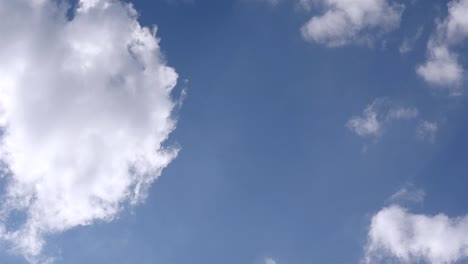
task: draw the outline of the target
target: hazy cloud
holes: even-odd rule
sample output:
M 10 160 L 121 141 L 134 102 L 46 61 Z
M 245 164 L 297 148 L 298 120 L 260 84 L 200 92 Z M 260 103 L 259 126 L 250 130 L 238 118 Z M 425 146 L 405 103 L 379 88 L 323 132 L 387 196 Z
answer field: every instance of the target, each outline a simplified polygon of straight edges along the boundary
M 430 122 L 426 120 L 423 120 L 418 126 L 417 130 L 417 134 L 418 138 L 432 142 L 434 141 L 438 130 L 438 126 L 436 122 Z
M 402 54 L 408 53 L 412 51 L 416 42 L 420 39 L 424 31 L 424 26 L 423 28 L 422 26 L 418 28 L 416 32 L 412 37 L 408 37 L 404 39 L 399 48 L 399 52 Z
M 397 192 L 392 195 L 389 199 L 389 201 L 394 202 L 408 202 L 419 203 L 423 202 L 425 197 L 425 193 L 423 190 L 411 188 L 412 187 L 404 187 Z
M 387 120 L 409 120 L 417 118 L 419 115 L 419 111 L 415 108 L 406 107 L 398 106 L 394 106 L 396 107 L 391 107 L 388 111 L 387 116 Z

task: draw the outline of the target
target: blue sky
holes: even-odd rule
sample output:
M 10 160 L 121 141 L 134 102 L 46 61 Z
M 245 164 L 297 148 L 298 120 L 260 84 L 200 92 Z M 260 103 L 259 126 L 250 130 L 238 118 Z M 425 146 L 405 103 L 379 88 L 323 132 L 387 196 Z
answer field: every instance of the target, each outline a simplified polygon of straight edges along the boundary
M 38 76 L 12 71 L 1 62 L 0 104 L 7 114 L 2 114 L 1 123 L 5 131 L 2 158 L 7 168 L 1 214 L 2 263 L 44 263 L 52 258 L 55 263 L 227 264 L 390 263 L 461 263 L 468 258 L 467 173 L 466 75 L 464 71 L 468 23 L 462 14 L 468 11 L 468 0 L 439 1 L 343 0 L 304 1 L 282 0 L 274 2 L 258 0 L 131 1 L 138 18 L 118 2 L 84 0 L 75 17 L 66 18 L 53 0 L 34 7 L 34 0 L 21 0 L 19 5 L 0 0 L 0 15 L 19 13 L 39 20 L 18 22 L 12 14 L 6 19 L 18 34 L 8 34 L 6 44 L 0 44 L 0 57 L 11 65 L 24 56 L 26 65 L 38 70 Z M 137 20 L 143 28 L 157 25 L 158 45 L 149 31 L 135 37 L 131 22 Z M 117 43 L 131 39 L 144 44 L 125 47 Z M 28 25 L 38 26 L 38 33 L 29 38 Z M 15 37 L 38 48 L 21 48 Z M 42 77 L 59 69 L 59 77 Z M 328 11 L 334 18 L 323 22 Z M 129 91 L 141 88 L 141 96 Z M 2 35 L 12 30 L 1 26 Z M 126 97 L 118 96 L 121 88 Z M 20 47 L 12 50 L 9 43 Z M 308 36 L 303 30 L 309 25 Z

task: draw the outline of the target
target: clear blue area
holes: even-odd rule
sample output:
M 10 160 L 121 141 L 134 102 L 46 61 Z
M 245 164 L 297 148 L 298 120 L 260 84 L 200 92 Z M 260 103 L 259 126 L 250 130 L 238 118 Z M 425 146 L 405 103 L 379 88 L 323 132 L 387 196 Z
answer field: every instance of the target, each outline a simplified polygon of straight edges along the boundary
M 188 97 L 178 115 L 179 124 L 170 141 L 181 146 L 180 155 L 154 184 L 145 203 L 123 214 L 115 221 L 77 229 L 50 238 L 45 254 L 58 256 L 57 263 L 78 264 L 86 263 L 145 264 L 263 264 L 265 257 L 274 257 L 279 264 L 343 264 L 358 263 L 362 254 L 370 217 L 388 203 L 387 198 L 408 183 L 425 190 L 427 196 L 424 203 L 412 207 L 413 211 L 432 214 L 442 212 L 452 216 L 465 214 L 468 210 L 466 187 L 468 183 L 468 131 L 466 97 L 454 98 L 431 91 L 415 72 L 415 66 L 424 61 L 427 39 L 434 27 L 434 18 L 446 14 L 446 1 L 418 1 L 413 5 L 408 4 L 402 20 L 401 28 L 386 36 L 386 44 L 371 48 L 353 45 L 341 48 L 330 48 L 305 42 L 298 29 L 311 17 L 311 13 L 297 10 L 293 1 L 287 1 L 274 8 L 260 2 L 221 0 L 195 0 L 195 4 L 180 4 L 164 1 L 133 0 L 143 25 L 157 25 L 162 48 L 169 64 L 177 69 L 183 87 L 183 80 L 188 79 Z M 440 130 L 433 144 L 415 139 L 414 127 L 404 122 L 394 124 L 377 143 L 358 137 L 344 126 L 350 117 L 360 112 L 377 97 L 388 97 L 397 102 L 417 107 L 426 119 L 440 121 Z M 413 35 L 419 26 L 424 26 L 424 33 L 412 52 L 401 56 L 398 49 L 404 37 Z M 2 254 L 0 263 L 24 263 L 21 259 Z

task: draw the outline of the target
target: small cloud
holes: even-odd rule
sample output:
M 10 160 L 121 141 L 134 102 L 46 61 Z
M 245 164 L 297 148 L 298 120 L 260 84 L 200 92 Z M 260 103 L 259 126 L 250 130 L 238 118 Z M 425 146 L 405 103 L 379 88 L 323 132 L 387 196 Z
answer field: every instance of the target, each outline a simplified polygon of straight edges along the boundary
M 381 135 L 382 125 L 378 118 L 378 114 L 372 105 L 365 109 L 362 116 L 354 116 L 347 122 L 347 127 L 354 132 L 359 136 L 363 137 L 372 136 L 377 136 Z
M 420 27 L 419 27 L 414 35 L 415 36 L 405 38 L 399 48 L 399 52 L 402 54 L 408 53 L 408 52 L 412 51 L 415 44 L 420 38 L 422 35 L 424 31 L 424 27 L 422 26 Z
M 423 202 L 425 197 L 425 193 L 423 190 L 419 189 L 414 189 L 411 187 L 404 187 L 390 197 L 389 200 L 390 202 L 399 203 L 406 202 L 421 203 Z
M 270 258 L 266 258 L 265 260 L 265 264 L 277 264 L 277 263 L 274 259 Z
M 422 140 L 427 140 L 431 142 L 434 142 L 438 129 L 438 126 L 436 122 L 431 122 L 424 120 L 418 125 L 416 133 L 417 133 L 417 137 Z
M 398 106 L 391 108 L 390 109 L 387 114 L 387 120 L 409 120 L 417 118 L 419 116 L 419 112 L 418 109 L 414 108 Z
M 384 98 L 378 98 L 365 108 L 362 114 L 354 116 L 347 122 L 346 126 L 353 132 L 362 137 L 379 137 L 384 131 L 385 126 L 386 126 L 393 121 L 408 120 L 413 120 L 419 117 L 419 110 L 413 107 L 405 107 L 400 105 L 396 105 L 389 100 Z
M 413 47 L 409 39 L 405 39 L 402 43 L 399 48 L 399 52 L 402 54 L 404 54 L 410 52 L 413 48 Z

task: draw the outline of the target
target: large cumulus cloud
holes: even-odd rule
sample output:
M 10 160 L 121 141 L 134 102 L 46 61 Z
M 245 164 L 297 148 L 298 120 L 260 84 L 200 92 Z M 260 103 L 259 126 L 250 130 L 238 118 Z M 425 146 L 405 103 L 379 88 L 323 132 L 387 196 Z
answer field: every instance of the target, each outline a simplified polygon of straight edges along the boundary
M 175 70 L 167 66 L 160 52 L 159 43 L 154 30 L 140 26 L 136 19 L 137 14 L 132 6 L 116 0 L 80 0 L 72 18 L 67 15 L 68 2 L 64 1 L 44 0 L 0 0 L 0 36 L 0 92 L 1 158 L 6 183 L 0 211 L 0 237 L 10 243 L 14 249 L 32 262 L 37 261 L 45 242 L 44 237 L 49 234 L 58 233 L 77 226 L 90 224 L 97 220 L 110 220 L 127 204 L 134 204 L 143 198 L 148 187 L 177 154 L 177 149 L 165 148 L 161 145 L 175 127 L 175 121 L 170 117 L 175 104 L 171 99 L 171 91 L 176 84 L 177 76 Z M 18 211 L 25 214 L 25 220 L 18 226 L 12 226 L 8 224 Z

